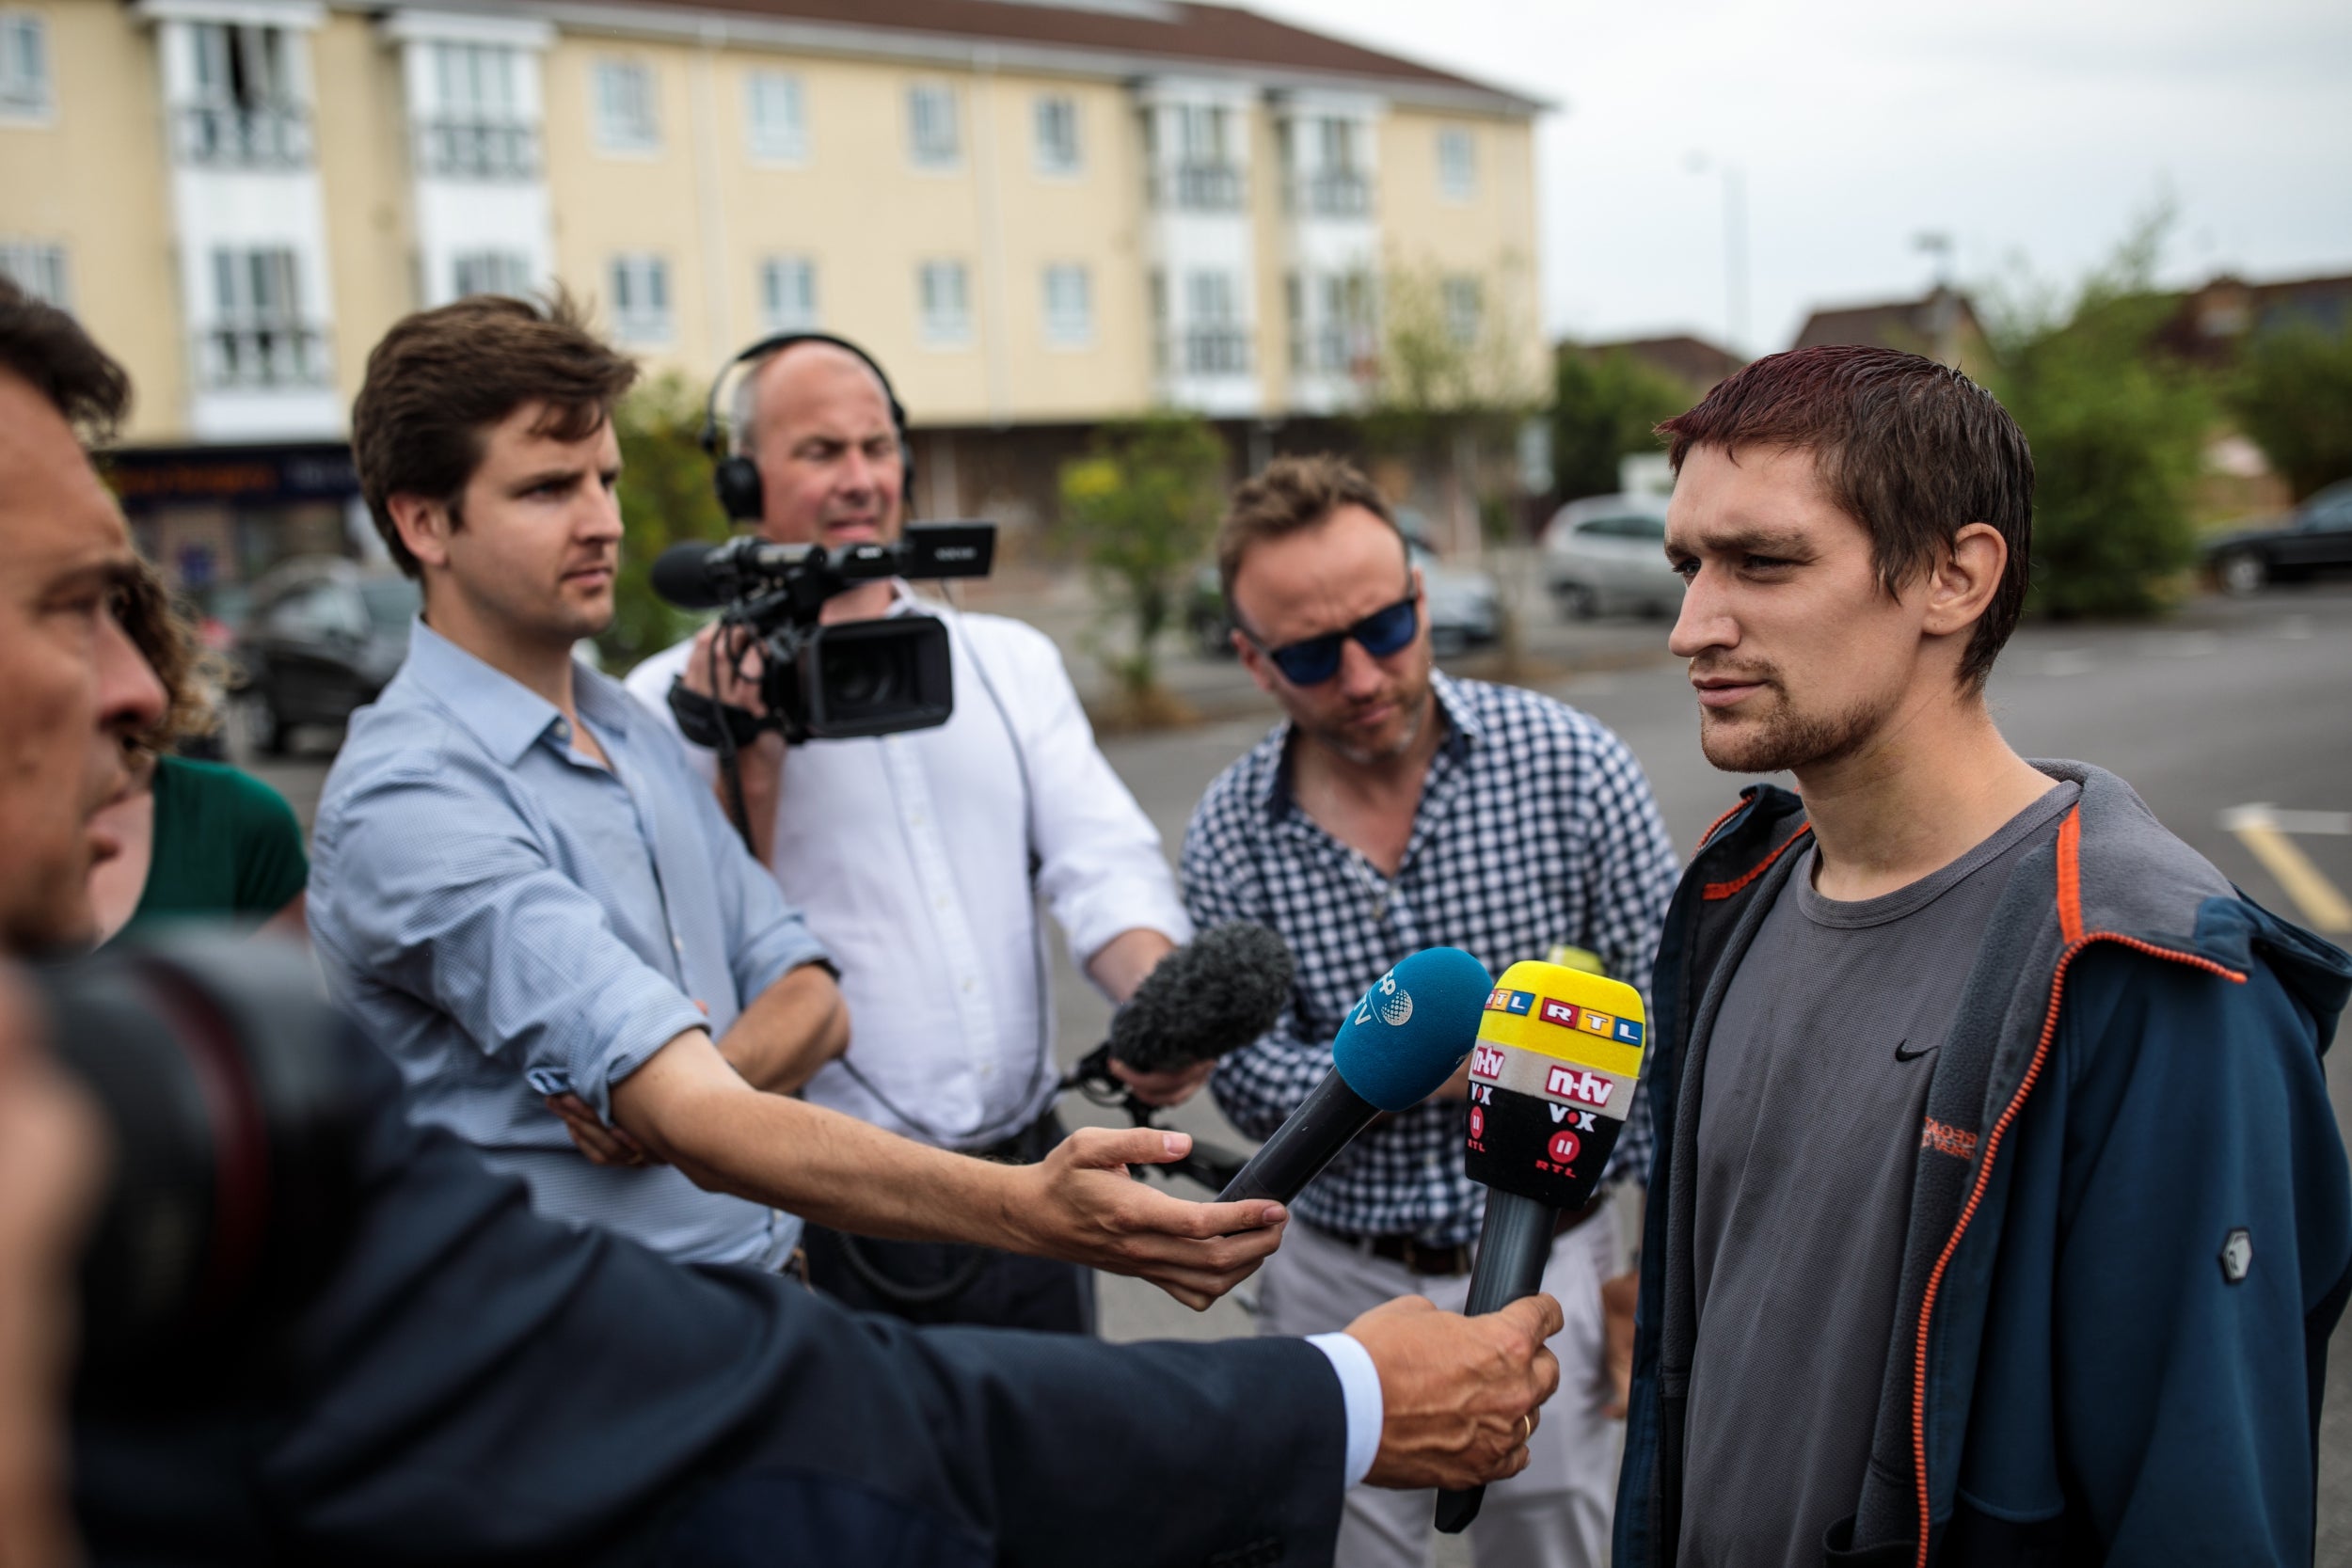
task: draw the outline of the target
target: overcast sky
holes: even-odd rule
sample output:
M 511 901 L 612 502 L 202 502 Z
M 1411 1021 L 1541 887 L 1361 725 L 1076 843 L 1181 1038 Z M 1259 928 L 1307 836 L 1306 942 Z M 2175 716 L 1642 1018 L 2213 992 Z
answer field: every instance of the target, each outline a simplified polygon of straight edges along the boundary
M 1876 0 L 1687 0 L 1670 7 L 1613 0 L 1248 0 L 1254 8 L 1549 99 L 1560 106 L 1538 122 L 1538 191 L 1547 326 L 1593 340 L 1690 330 L 1721 340 L 1727 320 L 1723 161 L 1743 170 L 1748 253 L 1745 352 L 1786 348 L 1812 307 L 1916 295 L 1933 279 L 1935 261 L 1914 245 L 1922 230 L 1948 232 L 1963 284 L 2010 274 L 2021 257 L 2043 278 L 2071 279 L 2109 254 L 2135 216 L 2169 192 L 2178 213 L 2163 272 L 2177 282 L 2229 270 L 2255 279 L 2352 272 L 2352 4 L 2332 0 L 1978 0 L 1915 5 Z

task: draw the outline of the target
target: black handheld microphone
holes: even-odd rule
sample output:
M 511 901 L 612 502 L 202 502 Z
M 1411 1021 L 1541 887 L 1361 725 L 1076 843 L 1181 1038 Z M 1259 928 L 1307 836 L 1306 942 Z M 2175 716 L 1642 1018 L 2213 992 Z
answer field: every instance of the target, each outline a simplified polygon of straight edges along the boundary
M 1264 1197 L 1287 1203 L 1382 1111 L 1401 1111 L 1419 1103 L 1445 1083 L 1473 1044 L 1491 977 L 1479 960 L 1459 949 L 1440 946 L 1411 954 L 1375 982 L 1343 1025 L 1333 1044 L 1334 1069 L 1258 1150 L 1218 1196 L 1218 1202 Z
M 1633 1100 L 1644 1058 L 1645 1018 L 1640 994 L 1625 983 L 1558 964 L 1523 960 L 1508 969 L 1487 1001 L 1472 1058 L 1464 1168 L 1490 1191 L 1465 1313 L 1482 1315 L 1538 1291 L 1561 1214 L 1590 1203 Z M 1434 1514 L 1438 1530 L 1457 1534 L 1474 1520 L 1484 1500 L 1482 1488 L 1440 1491 Z
M 1169 1071 L 1221 1057 L 1268 1032 L 1289 1001 L 1295 962 L 1285 942 L 1267 927 L 1236 921 L 1201 932 L 1193 942 L 1166 955 L 1113 1016 L 1107 1039 L 1073 1067 L 1069 1087 L 1090 1084 L 1115 1089 L 1119 1084 L 1107 1069 L 1113 1059 L 1139 1072 Z

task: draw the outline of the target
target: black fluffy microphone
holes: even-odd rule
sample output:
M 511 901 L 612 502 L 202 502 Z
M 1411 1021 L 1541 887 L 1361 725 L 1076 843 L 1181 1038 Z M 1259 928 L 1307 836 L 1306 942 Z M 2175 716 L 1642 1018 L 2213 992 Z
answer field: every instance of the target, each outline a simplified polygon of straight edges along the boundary
M 1403 1111 L 1423 1101 L 1448 1079 L 1473 1044 L 1492 978 L 1476 958 L 1460 949 L 1439 946 L 1409 955 L 1373 985 L 1333 1040 L 1334 1068 L 1217 1196 L 1219 1201 L 1270 1197 L 1286 1204 L 1382 1111 Z
M 1214 927 L 1165 956 L 1113 1016 L 1106 1041 L 1074 1065 L 1067 1086 L 1094 1085 L 1115 1091 L 1122 1086 L 1107 1069 L 1113 1059 L 1136 1071 L 1154 1073 L 1180 1069 L 1221 1057 L 1271 1030 L 1289 1000 L 1294 968 L 1292 955 L 1280 937 L 1263 926 L 1238 921 Z
M 1645 1020 L 1640 994 L 1622 982 L 1564 965 L 1528 961 L 1512 965 L 1487 999 L 1471 1064 L 1465 1161 L 1466 1173 L 1490 1191 L 1465 1313 L 1493 1312 L 1539 1290 L 1561 1214 L 1590 1203 L 1634 1097 L 1644 1057 Z M 1456 1534 L 1474 1520 L 1485 1488 L 1439 1493 L 1434 1517 L 1438 1530 Z

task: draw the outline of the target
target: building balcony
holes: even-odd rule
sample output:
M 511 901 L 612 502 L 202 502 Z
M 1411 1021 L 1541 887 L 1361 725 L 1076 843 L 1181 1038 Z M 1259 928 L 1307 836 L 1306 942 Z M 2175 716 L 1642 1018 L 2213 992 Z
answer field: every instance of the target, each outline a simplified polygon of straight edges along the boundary
M 1243 376 L 1252 372 L 1251 337 L 1248 328 L 1235 325 L 1196 325 L 1176 333 L 1165 355 L 1164 363 L 1174 366 L 1175 373 L 1187 377 Z
M 1242 210 L 1246 184 L 1241 168 L 1227 163 L 1184 163 L 1153 174 L 1152 203 L 1159 208 L 1192 212 L 1236 213 Z
M 1298 374 L 1358 377 L 1371 374 L 1376 367 L 1376 336 L 1368 328 L 1335 324 L 1295 332 L 1291 341 L 1292 369 Z
M 1373 186 L 1369 176 L 1351 168 L 1321 168 L 1294 179 L 1291 187 L 1292 211 L 1315 217 L 1345 219 L 1370 217 L 1373 208 Z
M 302 106 L 293 103 L 183 105 L 174 113 L 180 156 L 185 163 L 205 167 L 243 169 L 300 169 L 311 166 L 312 153 L 310 117 Z
M 323 332 L 314 325 L 297 323 L 215 325 L 199 334 L 199 380 L 207 389 L 241 391 L 325 388 L 330 384 Z
M 416 127 L 419 172 L 428 177 L 487 182 L 530 182 L 541 173 L 538 128 L 525 122 L 443 119 L 422 121 Z

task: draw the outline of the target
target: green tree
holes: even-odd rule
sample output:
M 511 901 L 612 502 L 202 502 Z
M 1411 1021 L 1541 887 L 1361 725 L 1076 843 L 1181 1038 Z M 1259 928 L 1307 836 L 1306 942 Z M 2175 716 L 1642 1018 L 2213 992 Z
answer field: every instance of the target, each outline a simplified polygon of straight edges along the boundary
M 2256 333 L 2246 347 L 2239 372 L 2228 390 L 2228 404 L 2245 431 L 2286 480 L 2298 501 L 2324 485 L 2352 475 L 2352 321 L 2332 333 L 2311 322 Z
M 1197 563 L 1209 546 L 1223 505 L 1227 463 L 1225 447 L 1213 429 L 1198 416 L 1162 412 L 1107 425 L 1096 434 L 1087 456 L 1065 463 L 1060 471 L 1060 534 L 1081 559 L 1105 595 L 1111 616 L 1126 624 L 1129 648 L 1110 660 L 1132 716 L 1150 719 L 1167 705 L 1158 686 L 1157 643 L 1175 617 Z
M 647 577 L 653 561 L 672 544 L 696 540 L 715 542 L 725 539 L 729 528 L 711 487 L 711 465 L 698 444 L 704 406 L 701 391 L 673 372 L 637 387 L 616 410 L 614 420 L 624 460 L 618 493 L 625 532 L 615 587 L 616 618 L 597 642 L 609 667 L 619 672 L 689 635 L 701 624 L 702 616 L 669 606 L 653 593 Z
M 1681 384 L 1619 352 L 1597 355 L 1568 346 L 1556 356 L 1551 416 L 1553 469 L 1560 495 L 1566 499 L 1613 493 L 1619 488 L 1619 460 L 1626 455 L 1659 450 L 1654 425 L 1687 409 L 1694 400 Z
M 2054 616 L 2150 614 L 2166 606 L 2196 555 L 2190 495 L 2216 411 L 2212 394 L 2195 373 L 2152 350 L 2152 339 L 2176 306 L 2153 288 L 2153 273 L 2169 214 L 2160 209 L 2138 224 L 2109 264 L 2091 276 L 2066 303 L 1995 301 L 1994 338 L 1999 361 L 1994 388 L 2027 437 L 2037 465 L 2030 607 Z

